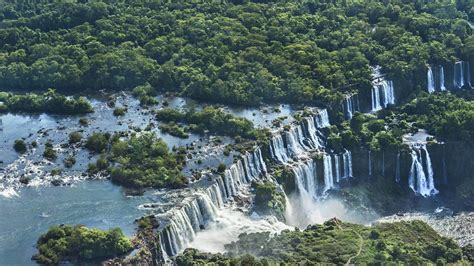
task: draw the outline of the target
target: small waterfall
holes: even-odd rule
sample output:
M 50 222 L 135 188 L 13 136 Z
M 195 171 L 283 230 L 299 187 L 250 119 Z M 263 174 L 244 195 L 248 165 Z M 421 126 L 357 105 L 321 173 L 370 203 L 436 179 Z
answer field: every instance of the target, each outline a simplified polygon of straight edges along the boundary
M 291 127 L 290 130 L 286 131 L 285 134 L 286 138 L 287 148 L 292 157 L 296 157 L 300 154 L 304 153 L 305 150 L 301 144 L 302 136 L 301 134 L 300 136 L 300 131 L 298 130 L 299 126 L 294 126 L 296 127 Z
M 350 151 L 346 150 L 345 151 L 343 154 L 343 163 L 344 167 L 343 178 L 348 178 L 353 177 L 352 166 L 352 156 Z
M 471 81 L 470 63 L 468 62 L 464 62 L 465 66 L 465 68 L 464 68 L 466 72 L 465 75 L 465 84 L 466 84 L 471 88 L 472 88 Z
M 378 86 L 374 86 L 372 89 L 372 111 L 374 112 L 378 111 L 382 109 L 382 107 L 380 103 L 380 99 L 379 88 Z
M 439 68 L 439 74 L 440 72 L 439 76 L 440 88 L 441 91 L 445 91 L 446 90 L 444 78 L 444 70 L 443 66 L 440 65 Z
M 284 145 L 283 139 L 281 135 L 282 134 L 277 134 L 271 138 L 271 143 L 270 147 L 272 158 L 275 160 L 280 163 L 285 163 L 289 161 L 289 157 L 287 153 L 287 151 Z
M 431 66 L 428 68 L 427 77 L 427 88 L 429 93 L 431 93 L 435 92 L 436 88 L 435 87 L 435 81 L 433 73 Z
M 344 100 L 344 104 L 343 106 L 344 108 L 345 118 L 348 120 L 352 119 L 354 113 L 359 110 L 358 105 L 358 101 L 357 104 L 354 104 L 354 97 L 358 96 L 356 94 L 354 95 L 347 96 Z M 357 98 L 356 100 L 358 100 Z
M 330 126 L 329 118 L 328 114 L 327 109 L 323 109 L 317 114 L 315 118 L 316 120 L 316 124 L 318 128 L 322 128 Z
M 371 155 L 371 150 L 369 150 L 368 153 L 368 172 L 369 176 L 372 176 L 372 170 Z
M 398 152 L 397 154 L 396 171 L 395 176 L 395 180 L 398 184 L 400 181 L 400 177 L 401 179 L 400 174 L 400 152 Z
M 339 155 L 335 154 L 337 155 L 334 155 L 334 163 L 335 173 L 336 181 L 338 184 L 341 178 L 340 173 L 340 160 Z
M 334 188 L 334 178 L 332 168 L 332 160 L 330 155 L 326 154 L 323 155 L 324 159 L 323 163 L 324 167 L 324 178 L 325 186 L 324 190 L 325 192 L 330 189 L 333 188 Z
M 318 131 L 317 131 L 314 118 L 312 117 L 308 117 L 305 119 L 306 123 L 309 141 L 312 148 L 321 148 L 321 142 L 317 134 Z
M 459 61 L 455 63 L 454 68 L 454 87 L 459 89 L 463 87 L 464 85 L 464 71 L 463 62 L 461 61 Z
M 300 162 L 295 165 L 292 169 L 295 175 L 295 179 L 297 187 L 299 192 L 302 196 L 307 195 L 311 198 L 315 200 L 317 197 L 317 181 L 316 166 L 313 160 L 310 159 L 304 162 Z
M 412 146 L 411 156 L 412 158 L 412 163 L 409 176 L 409 187 L 416 193 L 426 197 L 437 194 L 438 192 L 434 186 L 433 171 L 431 163 L 431 159 L 429 153 L 424 144 L 416 144 Z M 423 159 L 423 154 L 425 155 L 425 159 Z M 425 164 L 422 162 L 425 161 Z
M 375 112 L 387 107 L 387 106 L 395 104 L 395 100 L 393 83 L 391 80 L 387 80 L 381 75 L 380 71 L 380 67 L 374 67 L 372 75 L 374 79 L 372 83 L 371 95 L 371 99 L 372 107 L 371 112 Z

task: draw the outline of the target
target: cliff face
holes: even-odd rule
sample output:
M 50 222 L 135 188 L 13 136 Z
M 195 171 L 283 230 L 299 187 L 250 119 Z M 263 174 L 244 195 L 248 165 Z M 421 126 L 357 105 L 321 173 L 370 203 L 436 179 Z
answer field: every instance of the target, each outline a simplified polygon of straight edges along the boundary
M 474 173 L 474 163 L 472 159 L 474 155 L 474 146 L 461 142 L 450 142 L 443 144 L 430 144 L 426 147 L 430 155 L 433 172 L 434 184 L 439 193 L 433 197 L 425 198 L 414 193 L 409 187 L 409 179 L 412 162 L 412 158 L 409 152 L 405 151 L 379 152 L 370 152 L 364 148 L 360 148 L 352 150 L 353 170 L 355 178 L 353 179 L 351 184 L 343 184 L 342 189 L 350 189 L 350 186 L 372 187 L 371 193 L 378 194 L 387 194 L 384 198 L 392 198 L 394 202 L 399 202 L 399 206 L 395 204 L 391 204 L 391 211 L 396 211 L 398 206 L 400 210 L 411 208 L 424 207 L 448 206 L 454 209 L 472 209 L 473 207 L 471 203 L 474 199 L 474 194 L 466 188 L 472 180 Z M 375 198 L 379 198 L 385 195 L 368 195 Z M 464 189 L 461 196 L 460 189 Z M 397 182 L 397 174 L 400 180 Z

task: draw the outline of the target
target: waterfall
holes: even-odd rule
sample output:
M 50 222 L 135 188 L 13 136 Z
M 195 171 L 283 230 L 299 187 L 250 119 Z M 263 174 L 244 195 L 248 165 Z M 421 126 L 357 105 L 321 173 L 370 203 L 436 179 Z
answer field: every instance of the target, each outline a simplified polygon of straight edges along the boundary
M 247 153 L 239 160 L 226 169 L 223 175 L 215 177 L 214 182 L 203 191 L 200 187 L 192 193 L 192 198 L 187 198 L 181 206 L 173 209 L 168 212 L 168 222 L 161 231 L 160 236 L 161 244 L 166 256 L 172 256 L 176 255 L 188 246 L 188 245 L 195 237 L 196 233 L 206 227 L 207 224 L 216 219 L 218 208 L 223 208 L 226 201 L 236 195 L 243 185 L 247 184 L 257 178 L 266 174 L 267 169 L 262 157 L 261 150 L 257 147 L 251 152 Z
M 295 181 L 299 192 L 302 196 L 307 195 L 311 198 L 315 200 L 317 197 L 317 185 L 316 187 L 317 181 L 316 166 L 313 160 L 310 159 L 304 162 L 300 162 L 295 165 L 292 169 L 295 175 Z
M 435 81 L 433 73 L 431 66 L 429 68 L 428 66 L 427 79 L 427 88 L 429 93 L 431 93 L 435 92 Z
M 372 76 L 374 79 L 372 83 L 371 95 L 371 99 L 372 107 L 371 112 L 375 112 L 387 107 L 387 106 L 395 104 L 395 100 L 393 83 L 391 80 L 387 80 L 381 75 L 380 71 L 380 67 L 376 67 L 372 69 Z
M 429 153 L 424 144 L 416 144 L 412 146 L 411 156 L 412 158 L 412 163 L 409 176 L 409 187 L 416 193 L 421 195 L 425 197 L 437 194 L 438 192 L 434 186 L 433 171 L 431 163 L 431 159 Z M 426 158 L 423 160 L 423 154 L 423 152 Z M 423 166 L 423 161 L 426 163 Z
M 372 111 L 374 112 L 378 111 L 382 109 L 382 107 L 380 103 L 380 99 L 379 88 L 377 84 L 376 86 L 372 87 L 372 94 L 371 92 L 372 100 Z
M 315 118 L 316 120 L 316 124 L 318 128 L 322 128 L 330 126 L 329 118 L 328 114 L 327 109 L 323 109 L 317 114 Z
M 340 174 L 340 160 L 339 155 L 335 154 L 337 155 L 334 155 L 334 159 L 335 165 L 334 163 L 335 171 L 336 182 L 339 183 L 341 177 Z
M 461 61 L 459 61 L 455 63 L 454 70 L 454 87 L 459 89 L 463 87 L 464 85 L 464 71 L 463 62 Z
M 446 90 L 444 78 L 444 70 L 443 66 L 440 65 L 439 68 L 439 74 L 440 72 L 439 76 L 440 88 L 441 91 L 445 91 Z
M 397 183 L 400 182 L 400 152 L 397 153 L 397 157 L 396 168 L 395 179 Z
M 299 126 L 295 127 L 291 127 L 290 130 L 286 131 L 285 134 L 286 138 L 287 148 L 292 157 L 296 157 L 300 154 L 304 153 L 305 149 L 303 147 L 300 142 L 300 137 L 301 137 L 297 129 L 298 127 Z
M 290 160 L 289 159 L 286 148 L 285 149 L 283 139 L 281 135 L 282 134 L 276 134 L 276 135 L 272 137 L 270 148 L 272 157 L 275 160 L 280 163 L 285 163 Z
M 354 104 L 354 98 L 353 100 L 354 95 L 350 95 L 352 96 L 347 96 L 344 100 L 344 106 L 345 116 L 347 120 L 348 120 L 352 119 L 353 115 L 356 110 L 357 106 L 355 105 Z
M 333 188 L 334 188 L 334 180 L 332 168 L 332 163 L 331 156 L 326 154 L 324 154 L 324 165 L 324 178 L 325 186 L 324 190 L 325 192 L 330 189 Z
M 468 62 L 464 62 L 466 67 L 465 68 L 466 73 L 465 76 L 465 84 L 466 84 L 471 88 L 472 88 L 471 81 L 471 80 L 470 63 Z
M 161 244 L 168 255 L 173 256 L 177 254 L 189 245 L 189 243 L 194 239 L 196 232 L 200 230 L 216 217 L 217 208 L 207 194 L 199 193 L 195 198 L 187 202 L 179 209 L 177 209 L 169 219 L 169 224 L 162 230 L 160 238 Z
M 344 167 L 343 178 L 346 178 L 353 177 L 352 166 L 352 156 L 350 151 L 346 150 L 345 151 L 343 154 L 343 163 Z
M 315 121 L 313 117 L 308 117 L 305 119 L 306 123 L 309 141 L 311 144 L 313 149 L 314 148 L 321 148 L 321 143 L 317 133 L 318 132 L 315 125 Z
M 372 169 L 371 156 L 371 152 L 369 149 L 368 154 L 368 170 L 369 176 L 372 176 Z

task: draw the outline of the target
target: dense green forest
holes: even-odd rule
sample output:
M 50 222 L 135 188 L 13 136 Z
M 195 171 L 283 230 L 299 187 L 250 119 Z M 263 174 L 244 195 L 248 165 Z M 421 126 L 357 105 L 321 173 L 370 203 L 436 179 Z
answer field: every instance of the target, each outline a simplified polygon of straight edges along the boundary
M 196 98 L 231 103 L 255 105 L 263 101 L 305 102 L 325 105 L 341 100 L 341 93 L 356 90 L 364 90 L 370 87 L 370 65 L 380 65 L 388 75 L 415 79 L 420 79 L 419 73 L 426 73 L 426 63 L 448 63 L 460 59 L 472 59 L 474 52 L 474 39 L 469 21 L 474 19 L 474 10 L 470 0 L 424 2 L 426 1 L 325 1 L 311 0 L 289 1 L 144 1 L 140 0 L 126 1 L 111 0 L 97 1 L 52 1 L 32 2 L 7 0 L 0 2 L 0 89 L 43 90 L 51 87 L 63 91 L 75 93 L 90 89 L 131 89 L 151 85 L 154 90 L 172 91 Z
M 133 247 L 131 242 L 123 233 L 119 228 L 115 228 L 105 231 L 97 229 L 90 229 L 81 225 L 74 226 L 64 225 L 62 226 L 53 226 L 45 234 L 41 235 L 37 242 L 38 254 L 34 255 L 32 259 L 43 265 L 58 265 L 60 262 L 67 261 L 75 262 L 80 261 L 92 261 L 96 260 L 100 261 L 122 255 L 132 250 Z
M 344 223 L 336 219 L 332 219 L 320 225 L 310 225 L 306 230 L 284 231 L 272 238 L 268 232 L 259 233 L 241 234 L 236 242 L 226 245 L 227 255 L 201 253 L 194 249 L 186 249 L 182 255 L 177 257 L 177 264 L 181 266 L 194 265 L 283 265 L 279 263 L 294 265 L 334 264 L 340 265 L 351 262 L 358 265 L 408 264 L 412 265 L 456 263 L 469 263 L 473 258 L 468 257 L 470 245 L 466 247 L 464 251 L 452 240 L 440 236 L 424 222 L 420 221 L 385 223 L 368 226 Z

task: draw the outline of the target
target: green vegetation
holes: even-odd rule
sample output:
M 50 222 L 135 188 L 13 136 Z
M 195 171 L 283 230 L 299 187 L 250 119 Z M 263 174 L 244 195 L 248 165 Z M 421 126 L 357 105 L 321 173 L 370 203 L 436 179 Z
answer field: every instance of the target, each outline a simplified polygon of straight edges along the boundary
M 43 157 L 47 159 L 48 160 L 53 161 L 57 159 L 57 154 L 55 150 L 53 148 L 53 144 L 51 142 L 47 142 L 46 144 L 45 142 L 45 149 L 43 153 Z
M 89 113 L 93 111 L 92 107 L 85 97 L 80 97 L 76 99 L 67 97 L 56 92 L 55 90 L 50 89 L 42 95 L 31 93 L 23 95 L 0 92 L 0 102 L 3 102 L 3 111 L 18 112 L 38 112 L 62 114 L 74 114 Z
M 473 12 L 469 1 L 444 2 L 421 2 L 393 1 L 389 3 L 379 2 L 339 1 L 325 2 L 311 1 L 228 1 L 212 2 L 140 1 L 134 0 L 125 2 L 110 1 L 61 1 L 34 3 L 7 1 L 1 3 L 0 19 L 2 23 L 0 34 L 0 88 L 13 89 L 46 89 L 50 87 L 76 92 L 86 89 L 132 89 L 149 84 L 155 89 L 177 92 L 195 98 L 232 103 L 256 105 L 263 101 L 330 103 L 341 100 L 341 92 L 370 88 L 370 65 L 381 65 L 389 75 L 397 75 L 416 81 L 418 72 L 426 73 L 426 63 L 438 64 L 452 62 L 457 58 L 472 58 L 474 41 L 468 21 L 473 19 Z
M 173 122 L 169 123 L 164 123 L 159 125 L 160 130 L 164 133 L 170 134 L 170 135 L 184 139 L 189 137 L 189 134 L 187 133 L 188 129 L 180 125 Z
M 147 187 L 161 188 L 165 187 L 172 188 L 177 188 L 182 187 L 187 184 L 187 178 L 180 172 L 185 164 L 186 152 L 185 148 L 178 148 L 177 152 L 173 152 L 169 150 L 165 142 L 151 133 L 145 133 L 138 136 L 134 134 L 128 139 L 121 140 L 119 134 L 112 135 L 108 133 L 93 133 L 88 139 L 85 145 L 91 151 L 101 154 L 95 163 L 88 164 L 88 173 L 92 175 L 100 172 L 105 171 L 110 175 L 112 181 L 121 185 L 134 188 L 149 188 Z
M 283 192 L 278 190 L 275 184 L 269 181 L 264 181 L 260 182 L 253 182 L 251 187 L 255 189 L 255 197 L 253 201 L 253 209 L 260 214 L 265 215 L 272 215 L 276 216 L 280 220 L 284 220 L 284 214 L 286 206 L 285 196 Z
M 127 108 L 123 107 L 118 107 L 113 110 L 113 115 L 116 116 L 121 116 L 125 115 L 126 111 L 127 113 Z
M 76 162 L 76 161 L 75 157 L 71 155 L 71 156 L 66 157 L 63 162 L 65 167 L 67 168 L 71 168 Z
M 452 94 L 434 94 L 430 95 L 425 93 L 419 95 L 412 101 L 401 108 L 401 110 L 409 115 L 408 121 L 413 122 L 418 127 L 427 129 L 432 134 L 446 140 L 459 140 L 473 143 L 474 139 L 474 102 L 465 100 Z
M 185 152 L 182 148 L 176 153 L 170 152 L 166 144 L 163 140 L 157 138 L 152 134 L 144 134 L 139 136 L 133 136 L 128 140 L 115 142 L 111 149 L 110 156 L 110 160 L 115 163 L 113 167 L 111 167 L 110 172 L 112 181 L 130 187 L 151 187 L 158 188 L 167 187 L 174 188 L 183 187 L 188 181 L 181 172 L 182 167 L 185 161 Z
M 66 226 L 54 226 L 49 229 L 47 233 L 41 235 L 37 242 L 38 253 L 31 258 L 41 264 L 55 265 L 63 261 L 78 262 L 83 262 L 107 259 L 122 255 L 132 250 L 132 245 L 129 239 L 125 237 L 120 229 L 116 228 L 106 231 L 95 229 L 90 229 L 82 225 L 74 226 L 64 225 Z
M 167 122 L 184 123 L 189 124 L 189 130 L 196 133 L 204 133 L 205 130 L 209 130 L 212 133 L 226 135 L 234 137 L 240 136 L 241 137 L 255 139 L 257 135 L 257 130 L 255 130 L 252 122 L 244 118 L 234 116 L 226 112 L 221 109 L 210 106 L 205 108 L 201 111 L 195 111 L 194 109 L 190 109 L 184 112 L 169 108 L 165 108 L 157 111 L 156 116 L 158 120 Z
M 141 107 L 142 106 L 147 106 L 159 104 L 156 98 L 153 97 L 156 96 L 156 93 L 152 86 L 148 83 L 147 84 L 142 86 L 138 86 L 133 89 L 133 95 L 139 99 Z
M 80 132 L 76 131 L 69 133 L 69 143 L 72 144 L 80 142 L 82 138 L 82 134 Z
M 89 136 L 85 144 L 85 147 L 91 151 L 96 153 L 100 153 L 106 150 L 110 137 L 111 137 L 110 133 L 99 133 L 95 132 L 90 136 Z
M 332 219 L 321 225 L 313 225 L 302 231 L 298 230 L 292 231 L 285 230 L 272 238 L 268 232 L 245 234 L 241 234 L 238 241 L 226 245 L 226 256 L 199 253 L 195 250 L 189 249 L 177 258 L 178 265 L 202 265 L 202 263 L 215 263 L 215 265 L 228 265 L 232 262 L 244 263 L 244 261 L 251 261 L 253 265 L 264 265 L 281 263 L 298 264 L 318 264 L 322 263 L 339 264 L 351 263 L 365 265 L 371 265 L 393 263 L 412 264 L 416 265 L 434 263 L 467 263 L 468 257 L 463 257 L 463 250 L 452 240 L 440 236 L 424 222 L 418 221 L 383 223 L 372 226 L 366 226 L 341 222 L 336 219 Z
M 15 140 L 13 147 L 14 148 L 16 152 L 20 153 L 24 153 L 27 151 L 27 147 L 26 143 L 23 140 L 19 139 L 17 140 Z

